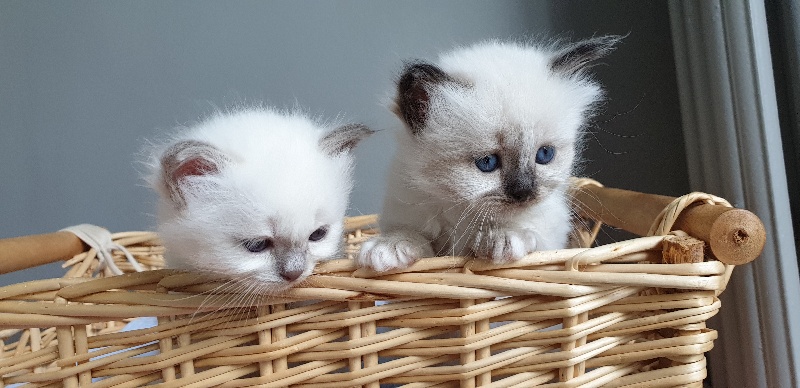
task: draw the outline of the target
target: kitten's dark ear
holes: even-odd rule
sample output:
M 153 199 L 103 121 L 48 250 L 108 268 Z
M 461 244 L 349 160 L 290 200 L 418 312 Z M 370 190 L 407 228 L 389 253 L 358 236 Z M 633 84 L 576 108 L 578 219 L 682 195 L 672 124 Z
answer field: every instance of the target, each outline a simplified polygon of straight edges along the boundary
M 615 47 L 624 37 L 616 35 L 609 35 L 589 39 L 574 43 L 564 48 L 555 54 L 550 62 L 550 69 L 554 72 L 570 76 L 574 75 L 582 71 L 593 61 L 601 58 L 613 51 Z
M 423 63 L 413 63 L 407 65 L 397 84 L 397 94 L 395 102 L 397 110 L 395 113 L 399 115 L 406 123 L 414 134 L 418 134 L 420 130 L 424 127 L 427 117 L 430 97 L 430 87 L 436 84 L 451 81 L 451 78 L 439 68 L 431 64 Z
M 319 141 L 320 147 L 323 151 L 330 156 L 335 156 L 344 152 L 351 152 L 354 147 L 362 140 L 375 132 L 363 124 L 348 124 L 337 128 L 327 134 Z
M 184 193 L 182 187 L 184 179 L 189 176 L 199 176 L 219 173 L 223 165 L 228 161 L 228 157 L 221 151 L 206 143 L 188 140 L 178 142 L 170 146 L 164 153 L 160 161 L 164 183 L 173 202 L 179 208 L 185 205 Z

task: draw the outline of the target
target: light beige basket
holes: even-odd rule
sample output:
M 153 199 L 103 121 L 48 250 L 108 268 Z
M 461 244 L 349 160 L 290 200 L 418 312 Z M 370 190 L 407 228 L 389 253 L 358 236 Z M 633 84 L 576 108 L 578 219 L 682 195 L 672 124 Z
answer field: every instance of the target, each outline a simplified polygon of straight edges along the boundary
M 34 281 L 0 288 L 0 386 L 53 387 L 131 387 L 149 385 L 164 387 L 380 387 L 634 387 L 701 386 L 706 374 L 705 354 L 718 334 L 704 323 L 720 309 L 719 293 L 723 291 L 734 266 L 755 259 L 765 244 L 763 226 L 751 212 L 727 207 L 725 200 L 699 193 L 676 199 L 588 185 L 574 194 L 582 214 L 638 234 L 655 234 L 608 245 L 532 253 L 519 262 L 497 266 L 469 258 L 441 257 L 421 260 L 407 270 L 384 275 L 356 269 L 350 259 L 362 241 L 377 233 L 372 216 L 347 219 L 346 258 L 320 264 L 305 284 L 279 295 L 248 295 L 233 287 L 195 275 L 160 269 L 162 249 L 156 234 L 145 232 L 118 233 L 112 237 L 149 271 L 136 273 L 122 254 L 115 251 L 114 260 L 125 275 L 112 276 L 100 267 L 97 251 L 82 252 L 68 260 L 65 278 Z M 69 232 L 0 241 L 0 273 L 72 256 L 86 248 Z M 156 326 L 130 331 L 120 331 L 136 317 L 158 317 Z M 685 232 L 666 234 L 674 225 Z

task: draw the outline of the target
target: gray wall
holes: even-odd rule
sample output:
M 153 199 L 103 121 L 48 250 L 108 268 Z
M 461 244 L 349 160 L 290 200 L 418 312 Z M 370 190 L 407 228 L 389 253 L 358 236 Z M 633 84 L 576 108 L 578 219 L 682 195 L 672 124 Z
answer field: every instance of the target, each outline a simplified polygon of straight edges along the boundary
M 569 31 L 578 38 L 597 34 L 618 34 L 627 36 L 617 50 L 593 69 L 606 86 L 608 99 L 603 113 L 595 119 L 596 124 L 587 140 L 585 175 L 593 177 L 608 186 L 674 196 L 679 196 L 689 192 L 689 182 L 686 163 L 667 1 L 611 0 L 597 1 L 564 0 L 554 2 L 551 11 L 552 28 L 556 31 Z
M 678 195 L 688 188 L 685 171 L 675 177 L 652 176 L 665 171 L 651 168 L 673 164 L 685 170 L 683 158 L 680 133 L 666 7 L 663 2 L 594 2 L 590 3 L 537 1 L 391 1 L 281 2 L 241 1 L 33 2 L 0 0 L 0 238 L 53 231 L 72 224 L 95 223 L 114 231 L 152 229 L 155 196 L 138 179 L 135 154 L 146 139 L 206 114 L 217 107 L 251 101 L 263 101 L 283 108 L 299 104 L 328 117 L 341 114 L 382 131 L 359 147 L 351 214 L 379 212 L 396 119 L 382 106 L 404 58 L 432 58 L 440 51 L 481 39 L 549 35 L 572 31 L 577 39 L 595 34 L 632 32 L 618 51 L 597 69 L 603 82 L 609 83 L 610 104 L 606 118 L 637 108 L 603 126 L 614 134 L 600 131 L 589 143 L 587 172 L 611 185 Z M 61 269 L 52 265 L 32 271 L 0 276 L 0 285 L 36 278 L 61 276 Z

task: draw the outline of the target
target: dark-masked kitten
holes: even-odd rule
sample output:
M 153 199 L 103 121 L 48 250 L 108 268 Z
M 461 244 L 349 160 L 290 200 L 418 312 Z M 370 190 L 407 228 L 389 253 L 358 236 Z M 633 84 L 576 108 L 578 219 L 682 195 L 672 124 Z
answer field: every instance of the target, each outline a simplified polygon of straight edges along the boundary
M 441 56 L 437 64 L 421 62 L 409 64 L 399 79 L 393 110 L 406 126 L 398 135 L 398 149 L 392 167 L 381 222 L 382 235 L 364 243 L 358 260 L 359 264 L 379 271 L 406 267 L 418 258 L 439 255 L 473 255 L 500 263 L 515 260 L 534 250 L 560 249 L 566 246 L 571 227 L 571 215 L 567 195 L 568 180 L 573 172 L 581 131 L 603 94 L 601 88 L 587 73 L 590 63 L 610 52 L 621 38 L 617 36 L 603 36 L 565 45 L 536 46 L 517 43 L 487 42 L 449 52 Z

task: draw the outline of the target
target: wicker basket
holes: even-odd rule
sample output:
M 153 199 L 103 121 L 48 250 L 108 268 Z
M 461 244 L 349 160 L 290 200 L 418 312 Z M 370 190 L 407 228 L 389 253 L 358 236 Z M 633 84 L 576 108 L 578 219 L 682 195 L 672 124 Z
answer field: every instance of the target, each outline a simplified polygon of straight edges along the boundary
M 349 258 L 322 263 L 304 285 L 279 295 L 250 296 L 219 282 L 162 268 L 162 249 L 156 235 L 145 231 L 112 235 L 147 271 L 136 272 L 120 251 L 113 251 L 114 262 L 125 274 L 113 277 L 94 248 L 76 255 L 64 263 L 69 269 L 64 278 L 34 281 L 0 288 L 0 386 L 53 387 L 131 387 L 149 385 L 164 387 L 389 387 L 636 387 L 701 386 L 706 374 L 706 353 L 718 334 L 704 323 L 720 309 L 719 298 L 734 266 L 756 258 L 764 244 L 763 224 L 750 212 L 729 208 L 725 200 L 697 193 L 676 199 L 588 185 L 574 194 L 582 215 L 646 236 L 603 246 L 532 253 L 519 262 L 497 266 L 468 258 L 442 257 L 420 260 L 408 270 L 382 274 L 356 269 Z M 64 258 L 66 252 L 86 249 L 71 233 L 63 232 L 0 241 L 0 273 Z M 374 215 L 347 219 L 346 254 L 351 258 L 362 241 L 377 233 Z M 674 226 L 685 232 L 666 233 Z

